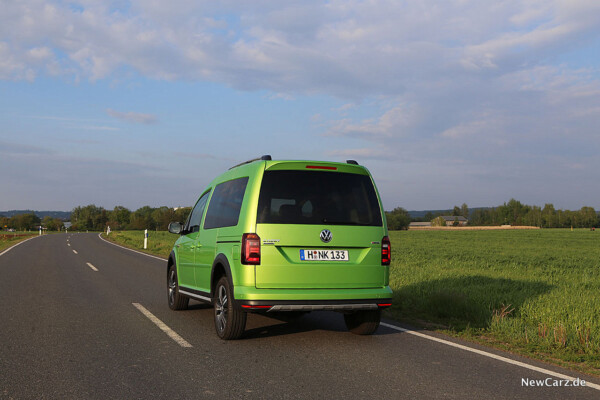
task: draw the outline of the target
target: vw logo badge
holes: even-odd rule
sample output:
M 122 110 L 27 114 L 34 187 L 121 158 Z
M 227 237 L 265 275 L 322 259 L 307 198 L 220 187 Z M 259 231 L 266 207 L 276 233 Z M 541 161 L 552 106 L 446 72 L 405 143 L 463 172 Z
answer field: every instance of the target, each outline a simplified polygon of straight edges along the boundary
M 332 239 L 332 232 L 327 229 L 325 229 L 321 231 L 320 235 L 320 239 L 325 243 L 329 243 Z

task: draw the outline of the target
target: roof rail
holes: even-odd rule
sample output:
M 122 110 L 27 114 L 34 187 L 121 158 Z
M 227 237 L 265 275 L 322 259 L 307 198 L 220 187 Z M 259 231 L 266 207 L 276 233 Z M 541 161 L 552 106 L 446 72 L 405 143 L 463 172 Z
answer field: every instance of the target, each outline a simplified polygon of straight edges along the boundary
M 346 163 L 349 164 L 355 165 L 359 165 L 357 161 L 353 160 L 346 160 Z
M 237 167 L 256 161 L 261 160 L 266 160 L 264 161 L 272 160 L 272 159 L 271 155 L 263 155 L 263 156 L 246 161 L 233 166 L 234 167 L 229 168 L 230 170 Z

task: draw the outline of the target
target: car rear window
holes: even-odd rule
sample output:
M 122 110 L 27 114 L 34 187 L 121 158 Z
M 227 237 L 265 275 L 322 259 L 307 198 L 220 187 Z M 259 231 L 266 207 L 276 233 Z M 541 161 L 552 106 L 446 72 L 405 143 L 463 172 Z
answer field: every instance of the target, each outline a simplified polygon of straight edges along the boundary
M 312 224 L 382 226 L 382 219 L 378 199 L 371 180 L 369 176 L 349 173 L 315 171 L 277 170 L 279 171 L 266 171 L 262 180 L 257 213 L 257 223 L 290 224 Z
M 216 186 L 208 207 L 205 218 L 204 229 L 208 229 L 225 227 L 237 225 L 246 187 L 248 182 L 248 177 L 244 177 L 222 183 Z

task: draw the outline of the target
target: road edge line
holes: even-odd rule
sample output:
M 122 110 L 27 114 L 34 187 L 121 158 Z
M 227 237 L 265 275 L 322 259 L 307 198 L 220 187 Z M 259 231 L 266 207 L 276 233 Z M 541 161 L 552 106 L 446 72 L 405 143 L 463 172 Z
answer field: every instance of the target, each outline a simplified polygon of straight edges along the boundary
M 193 346 L 165 324 L 153 314 L 143 306 L 138 303 L 131 303 L 135 307 L 145 316 L 159 328 L 164 332 L 173 340 L 182 347 L 189 348 L 193 347 Z
M 123 246 L 102 238 L 102 233 L 98 233 L 98 237 L 105 242 L 124 249 L 140 254 L 157 259 L 163 261 L 167 261 L 169 260 L 159 257 L 149 254 L 132 249 Z
M 425 334 L 412 330 L 393 325 L 385 322 L 381 322 L 380 325 L 395 330 L 422 338 L 440 343 L 463 350 L 478 354 L 483 356 L 531 370 L 562 379 L 566 379 L 572 381 L 576 380 L 578 378 L 566 375 L 519 361 L 467 346 Z M 600 390 L 600 385 L 586 381 L 585 387 L 589 387 L 596 390 Z
M 17 243 L 10 247 L 4 250 L 0 255 L 1 256 L 8 252 L 14 248 L 30 240 L 40 237 L 41 236 L 34 236 L 30 238 L 29 238 Z

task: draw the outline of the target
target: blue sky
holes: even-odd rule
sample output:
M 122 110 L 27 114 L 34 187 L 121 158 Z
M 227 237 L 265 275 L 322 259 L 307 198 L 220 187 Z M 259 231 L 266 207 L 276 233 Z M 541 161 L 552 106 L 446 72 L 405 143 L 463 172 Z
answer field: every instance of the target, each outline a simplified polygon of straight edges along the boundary
M 192 205 L 202 188 L 217 174 L 235 163 L 267 153 L 279 159 L 357 160 L 373 172 L 386 208 L 439 209 L 467 203 L 470 207 L 499 205 L 513 197 L 527 204 L 553 203 L 558 208 L 600 207 L 600 131 L 600 3 L 594 0 L 481 2 L 477 1 L 254 1 L 44 1 L 0 1 L 0 210 L 24 208 L 66 210 L 93 203 L 110 209 L 119 204 L 127 207 Z

